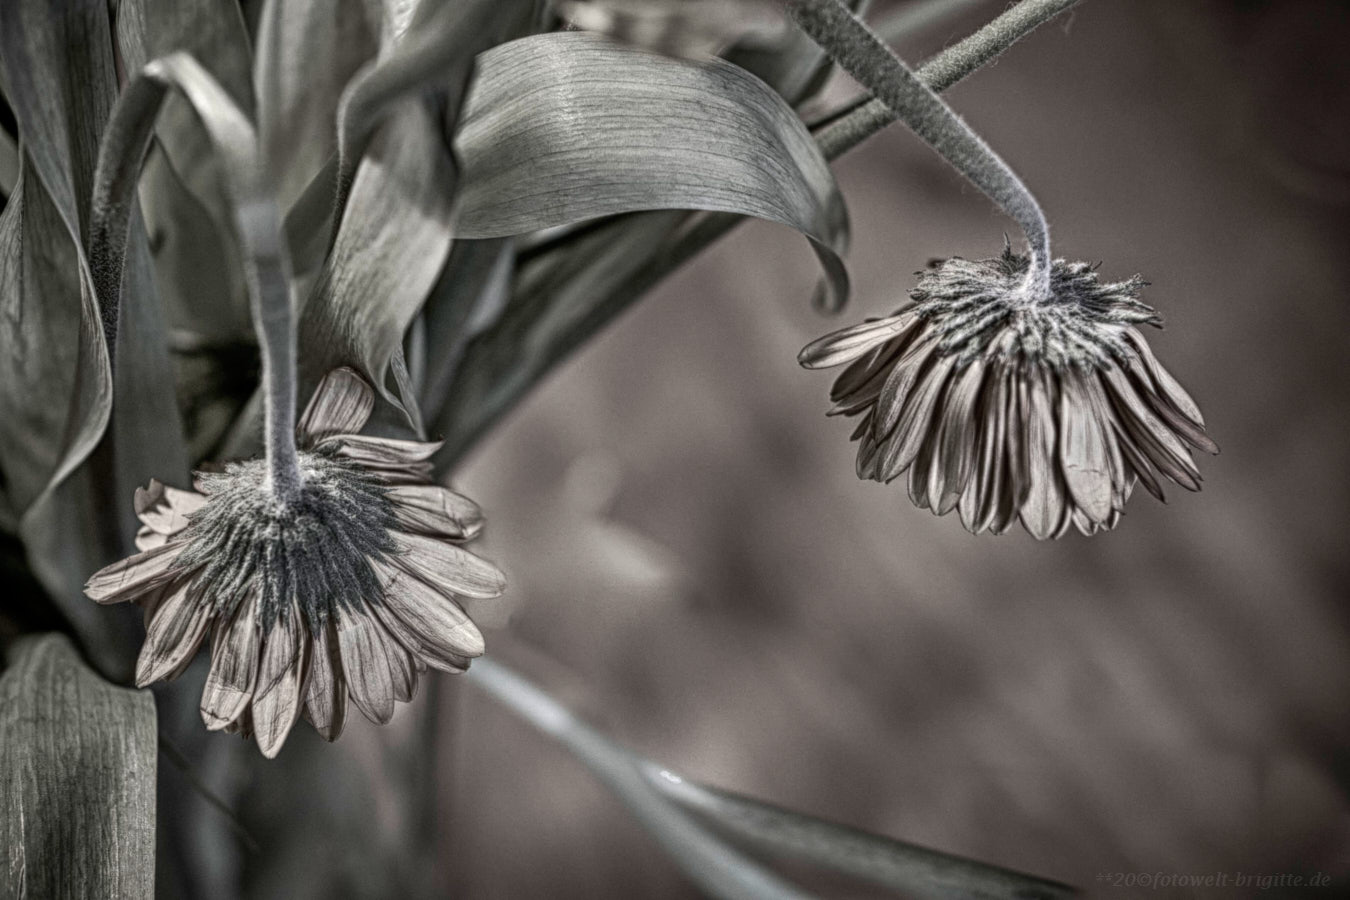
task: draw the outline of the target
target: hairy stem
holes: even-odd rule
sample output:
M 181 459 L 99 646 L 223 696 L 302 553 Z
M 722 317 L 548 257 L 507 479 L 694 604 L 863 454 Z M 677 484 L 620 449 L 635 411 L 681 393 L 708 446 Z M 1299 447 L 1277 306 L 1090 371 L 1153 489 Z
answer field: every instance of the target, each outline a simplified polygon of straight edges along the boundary
M 991 61 L 1043 24 L 1076 4 L 1080 0 L 1023 0 L 960 42 L 939 54 L 918 69 L 917 77 L 937 93 L 944 91 Z M 813 128 L 819 145 L 828 159 L 836 159 L 897 120 L 897 115 L 880 99 L 869 96 L 851 103 Z
M 1016 221 L 1024 232 L 1032 254 L 1026 284 L 1031 299 L 1046 298 L 1050 292 L 1050 246 L 1048 225 L 1037 201 L 1014 171 L 842 1 L 838 0 L 787 0 L 788 11 L 800 27 L 813 38 L 842 68 L 868 89 L 930 146 Z
M 270 490 L 279 501 L 286 502 L 298 495 L 301 483 L 295 438 L 297 391 L 297 349 L 295 318 L 290 296 L 290 276 L 281 245 L 282 225 L 275 202 L 245 202 L 236 207 L 236 218 L 241 233 L 250 236 L 244 266 L 253 317 L 260 348 L 265 405 L 265 425 L 264 440 Z

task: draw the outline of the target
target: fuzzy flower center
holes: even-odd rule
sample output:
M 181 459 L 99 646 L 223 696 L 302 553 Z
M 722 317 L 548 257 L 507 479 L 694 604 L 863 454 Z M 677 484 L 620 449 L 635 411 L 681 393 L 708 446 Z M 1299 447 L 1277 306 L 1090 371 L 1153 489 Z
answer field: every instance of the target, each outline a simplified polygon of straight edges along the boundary
M 263 459 L 229 464 L 224 472 L 199 476 L 210 501 L 191 517 L 177 567 L 194 571 L 203 597 L 214 597 L 218 615 L 229 615 L 256 585 L 261 591 L 259 622 L 266 634 L 289 605 L 302 614 L 312 634 L 322 628 L 338 609 L 349 608 L 355 601 L 380 602 L 383 588 L 372 563 L 388 556 L 395 550 L 390 531 L 395 521 L 386 486 L 358 464 L 324 452 L 300 452 L 299 463 L 303 484 L 298 496 L 286 504 L 277 501 L 266 488 L 267 471 Z
M 929 321 L 943 355 L 958 355 L 963 365 L 981 356 L 1019 358 L 1060 368 L 1102 368 L 1132 354 L 1124 338 L 1126 328 L 1140 324 L 1162 324 L 1155 310 L 1138 299 L 1144 283 L 1138 276 L 1122 282 L 1100 283 L 1093 265 L 1056 259 L 1051 268 L 1050 295 L 1038 299 L 1028 294 L 1024 285 L 1029 259 L 1006 250 L 1001 257 L 982 260 L 949 259 L 923 274 L 911 293 L 918 315 Z

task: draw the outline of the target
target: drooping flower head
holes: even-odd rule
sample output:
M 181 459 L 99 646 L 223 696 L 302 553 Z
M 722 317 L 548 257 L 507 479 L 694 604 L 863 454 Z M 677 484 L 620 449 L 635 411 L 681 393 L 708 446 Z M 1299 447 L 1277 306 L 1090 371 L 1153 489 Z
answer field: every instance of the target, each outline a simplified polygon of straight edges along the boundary
M 941 516 L 957 508 L 967 530 L 1002 533 L 1018 520 L 1038 539 L 1061 536 L 1072 523 L 1086 534 L 1114 527 L 1136 481 L 1162 500 L 1161 476 L 1196 491 L 1202 481 L 1186 445 L 1216 454 L 1196 403 L 1156 359 L 1136 325 L 1161 325 L 1157 312 L 1139 300 L 1142 279 L 1102 284 L 1093 266 L 1056 260 L 1050 268 L 1049 291 L 1029 288 L 1028 259 L 1007 249 L 1001 257 L 983 260 L 948 259 L 922 274 L 909 302 L 892 316 L 838 331 L 805 347 L 799 361 L 809 369 L 849 364 L 834 383 L 832 414 L 863 416 L 852 438 L 859 441 L 858 476 L 887 483 L 907 472 L 912 502 Z
M 343 729 L 348 699 L 373 722 L 388 723 L 396 702 L 412 699 L 419 673 L 428 668 L 462 672 L 484 649 L 481 634 L 460 606 L 459 599 L 498 597 L 504 582 L 498 569 L 458 545 L 478 535 L 483 521 L 478 507 L 465 497 L 430 482 L 430 457 L 440 444 L 358 436 L 373 407 L 372 389 L 350 369 L 337 369 L 324 379 L 296 429 L 301 487 L 294 497 L 282 500 L 268 487 L 268 468 L 262 459 L 227 464 L 221 472 L 197 473 L 194 492 L 154 483 L 136 493 L 136 510 L 143 524 L 136 541 L 142 552 L 95 573 L 85 589 L 99 603 L 133 601 L 146 607 L 147 635 L 136 670 L 137 686 L 174 677 L 185 669 L 210 631 L 211 664 L 200 709 L 207 727 L 255 736 L 264 756 L 275 756 L 302 710 L 324 739 L 335 740 Z

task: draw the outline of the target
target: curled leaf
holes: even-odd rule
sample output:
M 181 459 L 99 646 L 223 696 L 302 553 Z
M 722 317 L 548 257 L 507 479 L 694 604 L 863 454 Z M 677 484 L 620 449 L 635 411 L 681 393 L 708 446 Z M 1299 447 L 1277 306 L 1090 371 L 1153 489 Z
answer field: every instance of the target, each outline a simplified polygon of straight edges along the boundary
M 817 298 L 827 309 L 839 308 L 847 296 L 847 277 L 841 257 L 847 245 L 847 216 L 831 170 L 800 120 L 780 96 L 748 72 L 722 60 L 694 61 L 674 59 L 587 33 L 541 34 L 501 45 L 479 56 L 478 72 L 455 144 L 462 166 L 456 221 L 457 236 L 473 238 L 500 237 L 640 210 L 691 209 L 737 213 L 788 225 L 808 237 L 826 273 L 826 290 Z

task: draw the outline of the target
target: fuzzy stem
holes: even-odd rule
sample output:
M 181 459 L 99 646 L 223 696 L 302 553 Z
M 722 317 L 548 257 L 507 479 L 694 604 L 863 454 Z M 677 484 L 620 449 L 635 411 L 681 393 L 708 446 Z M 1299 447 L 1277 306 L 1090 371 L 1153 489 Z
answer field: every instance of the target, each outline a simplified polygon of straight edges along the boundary
M 297 349 L 295 318 L 291 302 L 289 268 L 280 244 L 281 222 L 275 202 L 242 202 L 235 212 L 240 233 L 249 236 L 244 266 L 252 315 L 261 353 L 265 416 L 264 442 L 269 491 L 282 503 L 290 502 L 298 493 L 302 483 L 295 440 L 297 389 L 296 367 Z
M 936 92 L 944 91 L 993 60 L 1043 24 L 1076 4 L 1080 0 L 1023 0 L 975 32 L 933 58 L 918 69 L 918 78 Z M 897 120 L 897 115 L 881 100 L 868 95 L 827 116 L 811 128 L 824 154 L 830 161 L 838 158 Z
M 840 0 L 786 0 L 791 17 L 847 72 L 876 95 L 920 137 L 1017 222 L 1025 234 L 1032 256 L 1024 286 L 1030 300 L 1040 300 L 1050 295 L 1050 246 L 1048 225 L 1037 201 L 1013 170 L 928 86 Z

